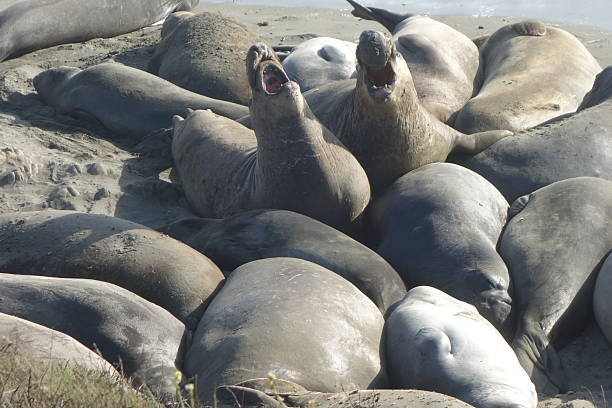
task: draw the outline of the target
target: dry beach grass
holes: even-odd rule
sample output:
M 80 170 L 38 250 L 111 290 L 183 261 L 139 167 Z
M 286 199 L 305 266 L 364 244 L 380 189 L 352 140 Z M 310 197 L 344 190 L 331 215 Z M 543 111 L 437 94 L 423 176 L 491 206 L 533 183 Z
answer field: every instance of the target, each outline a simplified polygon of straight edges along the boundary
M 138 146 L 129 140 L 115 136 L 98 124 L 64 115 L 45 105 L 36 94 L 31 79 L 44 69 L 62 65 L 85 68 L 111 59 L 144 70 L 159 38 L 160 27 L 150 27 L 122 36 L 54 47 L 0 63 L 0 212 L 33 210 L 45 208 L 74 209 L 117 216 L 157 228 L 190 213 L 184 200 L 180 198 L 166 177 L 171 161 L 167 153 L 168 139 L 163 133 L 153 135 Z M 150 394 L 134 392 L 127 382 L 61 366 L 49 367 L 33 361 L 5 345 L 0 347 L 0 407 L 154 407 L 161 406 Z M 299 8 L 241 6 L 229 4 L 200 4 L 196 10 L 220 12 L 239 21 L 271 43 L 291 45 L 318 34 L 355 41 L 363 29 L 381 29 L 376 23 L 357 20 L 346 11 Z M 542 398 L 539 408 L 607 406 L 612 394 L 612 348 L 593 323 L 584 334 L 560 352 L 570 376 L 573 392 L 552 398 Z M 603 66 L 612 65 L 612 33 L 589 27 L 565 27 L 582 41 Z M 442 21 L 473 37 L 491 33 L 501 26 L 517 19 L 474 17 L 440 17 Z M 0 0 L 0 9 L 13 1 Z

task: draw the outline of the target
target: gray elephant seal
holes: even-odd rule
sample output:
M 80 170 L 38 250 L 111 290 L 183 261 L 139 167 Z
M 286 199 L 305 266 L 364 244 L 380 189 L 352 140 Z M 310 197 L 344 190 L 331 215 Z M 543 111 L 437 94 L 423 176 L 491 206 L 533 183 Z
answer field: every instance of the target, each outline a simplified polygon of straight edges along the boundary
M 162 128 L 171 128 L 173 115 L 177 114 L 186 115 L 187 108 L 200 109 L 211 109 L 216 113 L 232 119 L 237 119 L 248 114 L 248 109 L 240 105 L 218 100 L 190 92 L 156 76 L 143 71 L 116 63 L 105 63 L 82 70 L 65 66 L 51 69 L 38 74 L 33 80 L 34 86 L 44 102 L 62 112 L 97 120 L 115 133 L 133 138 L 139 141 L 152 132 Z
M 245 406 L 255 406 L 269 408 L 296 407 L 301 408 L 335 408 L 346 407 L 357 408 L 390 407 L 401 404 L 401 406 L 415 408 L 469 408 L 473 406 L 453 397 L 434 392 L 421 390 L 355 390 L 338 393 L 325 393 L 309 391 L 297 384 L 287 381 L 275 379 L 271 385 L 269 378 L 259 378 L 245 381 L 235 385 L 227 385 L 218 387 L 215 392 L 217 404 L 224 407 Z
M 67 365 L 80 367 L 118 378 L 119 374 L 113 366 L 101 357 L 68 335 L 52 329 L 20 318 L 16 316 L 0 313 L 0 346 L 12 345 L 23 354 L 41 361 L 63 366 Z
M 248 104 L 251 97 L 249 82 L 243 68 L 249 47 L 253 44 L 265 42 L 259 36 L 249 31 L 246 27 L 234 20 L 216 13 L 203 13 L 190 16 L 186 15 L 180 16 L 179 21 L 169 20 L 168 27 L 164 26 L 164 33 L 168 34 L 161 39 L 149 63 L 148 71 L 191 91 L 217 99 L 224 100 L 244 105 Z
M 535 387 L 519 363 L 512 349 L 498 331 L 470 305 L 460 301 L 435 288 L 420 286 L 409 291 L 407 295 L 388 317 L 385 328 L 385 350 L 390 383 L 395 387 L 406 389 L 412 388 L 429 390 L 452 396 L 479 408 L 516 407 L 535 408 L 538 402 Z
M 517 318 L 517 328 L 512 345 L 521 364 L 534 382 L 539 392 L 554 394 L 567 389 L 566 375 L 556 351 L 578 336 L 592 317 L 592 298 L 596 275 L 600 265 L 612 247 L 612 230 L 609 225 L 612 218 L 612 182 L 601 178 L 580 177 L 557 182 L 518 199 L 512 204 L 510 220 L 506 226 L 499 243 L 499 251 L 508 266 L 514 287 L 514 308 Z
M 392 38 L 397 49 L 403 56 L 411 72 L 417 93 L 422 105 L 439 120 L 445 122 L 470 99 L 478 86 L 479 54 L 477 46 L 465 35 L 445 24 L 422 15 L 410 14 L 398 14 L 382 9 L 362 6 L 352 0 L 347 0 L 354 8 L 351 14 L 365 19 L 378 21 L 393 34 Z
M 530 128 L 557 116 L 576 110 L 587 92 L 591 89 L 597 73 L 601 71 L 600 65 L 580 41 L 571 34 L 561 29 L 545 25 L 538 21 L 526 21 L 505 26 L 496 31 L 484 44 L 480 49 L 484 67 L 483 85 L 477 95 L 473 98 L 457 113 L 453 126 L 462 132 L 471 133 L 495 129 L 505 129 L 516 131 Z
M 189 203 L 199 216 L 216 218 L 228 216 L 246 210 L 262 208 L 286 209 L 313 217 L 339 229 L 345 228 L 359 216 L 369 201 L 370 189 L 366 174 L 353 156 L 328 129 L 321 125 L 311 112 L 296 83 L 289 80 L 280 63 L 268 46 L 261 44 L 251 47 L 247 61 L 247 72 L 252 89 L 253 98 L 249 108 L 253 131 L 231 120 L 207 111 L 194 111 L 185 120 L 176 116 L 172 149 L 175 165 Z
M 0 61 L 12 57 L 16 57 L 32 51 L 67 43 L 83 42 L 95 38 L 108 38 L 131 32 L 159 21 L 175 10 L 186 10 L 198 4 L 199 0 L 44 0 L 22 0 L 0 11 Z
M 612 257 L 608 256 L 599 271 L 596 282 L 593 294 L 593 305 L 594 315 L 598 325 L 608 342 L 612 344 L 612 304 L 610 296 L 612 292 Z
M 582 176 L 599 177 L 612 180 L 612 75 L 612 71 L 609 67 L 599 75 L 593 88 L 583 102 L 584 106 L 579 112 L 563 116 L 531 129 L 520 132 L 512 137 L 505 138 L 462 164 L 485 177 L 501 191 L 510 203 L 519 197 L 560 180 Z
M 0 312 L 16 316 L 69 335 L 90 349 L 100 351 L 103 358 L 112 363 L 122 367 L 125 374 L 133 379 L 136 386 L 145 385 L 164 400 L 172 400 L 175 396 L 174 373 L 181 368 L 185 334 L 185 326 L 165 310 L 120 287 L 104 282 L 86 279 L 75 279 L 7 274 L 0 274 Z
M 216 219 L 191 218 L 182 220 L 170 225 L 166 232 L 170 235 L 211 258 L 222 270 L 231 271 L 245 263 L 259 259 L 278 257 L 294 257 L 314 262 L 336 273 L 351 282 L 375 303 L 384 314 L 389 307 L 404 296 L 406 292 L 405 286 L 398 274 L 387 262 L 372 250 L 333 228 L 306 216 L 289 211 L 277 210 L 253 210 L 220 220 Z
M 438 120 L 421 105 L 410 71 L 403 58 L 397 51 L 392 40 L 380 32 L 364 31 L 360 37 L 357 53 L 357 80 L 340 81 L 307 91 L 304 96 L 317 118 L 338 137 L 357 158 L 367 173 L 374 192 L 378 192 L 409 171 L 429 163 L 444 161 L 451 151 L 475 154 L 511 133 L 506 131 L 494 131 L 471 135 L 465 135 L 451 128 Z
M 224 279 L 220 270 L 207 257 L 187 246 L 167 236 L 135 223 L 110 216 L 69 211 L 46 210 L 46 211 L 12 213 L 0 215 L 0 240 L 4 243 L 0 248 L 0 272 L 58 277 L 95 279 L 116 284 L 164 308 L 181 320 L 194 327 L 213 294 L 221 285 Z
M 507 320 L 510 313 L 511 299 L 509 295 L 510 279 L 505 263 L 496 251 L 496 245 L 507 217 L 508 203 L 497 189 L 481 176 L 458 165 L 447 163 L 433 163 L 414 170 L 399 178 L 379 197 L 372 202 L 367 221 L 373 241 L 369 244 L 399 272 L 408 288 L 424 285 L 435 287 L 476 307 L 480 313 L 499 329 L 509 329 Z
M 323 267 L 307 261 L 291 258 L 269 258 L 248 263 L 232 272 L 223 288 L 207 309 L 194 335 L 193 343 L 185 358 L 185 373 L 189 376 L 197 375 L 197 386 L 202 402 L 211 401 L 217 385 L 234 384 L 251 377 L 262 377 L 272 373 L 278 378 L 294 382 L 314 391 L 337 392 L 345 389 L 385 387 L 386 380 L 380 359 L 380 344 L 384 321 L 382 316 L 374 304 L 348 281 Z
M 289 55 L 282 61 L 283 66 L 289 77 L 300 85 L 300 89 L 304 92 L 312 88 L 324 85 L 333 81 L 352 78 L 356 73 L 356 61 L 355 57 L 356 47 L 355 43 L 328 37 L 316 37 L 303 42 L 294 47 Z

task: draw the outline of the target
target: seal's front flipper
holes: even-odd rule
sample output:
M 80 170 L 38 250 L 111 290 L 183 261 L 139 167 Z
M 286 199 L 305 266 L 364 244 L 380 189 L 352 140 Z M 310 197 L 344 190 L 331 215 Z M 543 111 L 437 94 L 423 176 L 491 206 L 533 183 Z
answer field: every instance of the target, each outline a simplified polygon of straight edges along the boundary
M 547 30 L 545 24 L 539 21 L 535 20 L 527 20 L 518 23 L 512 24 L 511 27 L 514 31 L 520 35 L 527 36 L 544 36 Z
M 493 130 L 466 135 L 468 134 L 461 134 L 456 138 L 452 153 L 467 155 L 474 155 L 479 153 L 505 137 L 511 136 L 515 133 L 507 130 Z
M 392 33 L 394 32 L 396 25 L 413 14 L 405 14 L 403 15 L 379 8 L 365 7 L 353 0 L 347 0 L 354 8 L 351 13 L 356 17 L 371 20 L 377 21 L 390 31 Z
M 530 377 L 538 392 L 550 395 L 554 395 L 568 391 L 568 386 L 565 372 L 560 359 L 556 351 L 550 343 L 548 338 L 538 323 L 523 323 L 522 327 L 520 327 L 514 340 L 512 346 L 521 365 Z

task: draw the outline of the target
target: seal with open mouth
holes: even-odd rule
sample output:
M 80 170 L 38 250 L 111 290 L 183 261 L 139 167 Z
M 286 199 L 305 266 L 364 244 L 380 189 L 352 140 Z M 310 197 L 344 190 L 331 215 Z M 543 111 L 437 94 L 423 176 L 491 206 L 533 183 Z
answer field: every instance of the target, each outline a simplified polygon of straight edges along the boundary
M 251 130 L 234 121 L 207 111 L 193 111 L 186 119 L 176 116 L 172 149 L 175 165 L 188 200 L 195 212 L 204 217 L 224 217 L 246 210 L 262 208 L 286 209 L 307 215 L 340 229 L 345 228 L 360 215 L 370 199 L 370 189 L 366 174 L 355 158 L 334 135 L 317 120 L 308 107 L 297 84 L 289 79 L 271 48 L 261 43 L 250 47 L 247 58 L 247 74 L 253 95 L 250 107 Z
M 383 9 L 363 6 L 352 0 L 347 0 L 353 7 L 352 14 L 361 18 L 378 21 L 391 32 L 394 44 L 402 55 L 413 75 L 414 84 L 422 105 L 437 118 L 445 122 L 471 98 L 480 81 L 478 48 L 466 35 L 443 23 L 426 16 L 415 14 L 399 14 Z
M 512 133 L 507 131 L 492 131 L 469 135 L 462 134 L 441 122 L 421 105 L 410 71 L 405 61 L 389 37 L 378 31 L 365 31 L 361 34 L 356 54 L 358 63 L 356 80 L 339 81 L 309 91 L 304 94 L 316 117 L 339 138 L 358 159 L 368 175 L 374 192 L 388 186 L 396 179 L 411 170 L 429 163 L 445 161 L 451 151 L 473 154 L 480 152 L 498 140 Z

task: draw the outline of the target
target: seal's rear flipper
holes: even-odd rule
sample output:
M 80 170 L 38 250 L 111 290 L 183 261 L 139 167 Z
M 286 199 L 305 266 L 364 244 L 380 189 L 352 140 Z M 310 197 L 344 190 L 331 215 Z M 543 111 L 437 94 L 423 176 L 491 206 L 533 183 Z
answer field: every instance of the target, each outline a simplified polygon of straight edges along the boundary
M 520 35 L 527 36 L 544 36 L 547 30 L 545 24 L 539 21 L 535 20 L 529 20 L 516 23 L 511 25 L 511 28 Z
M 523 323 L 522 327 L 518 330 L 512 345 L 516 355 L 521 365 L 530 377 L 538 392 L 551 395 L 567 392 L 568 388 L 566 374 L 560 359 L 556 351 L 550 343 L 548 337 L 537 323 Z
M 409 17 L 413 14 L 405 14 L 403 15 L 379 8 L 365 7 L 353 0 L 347 0 L 354 8 L 351 13 L 356 17 L 371 20 L 377 21 L 384 26 L 392 33 L 393 33 L 397 24 Z

